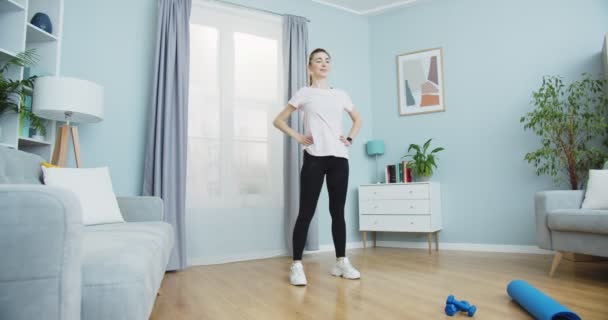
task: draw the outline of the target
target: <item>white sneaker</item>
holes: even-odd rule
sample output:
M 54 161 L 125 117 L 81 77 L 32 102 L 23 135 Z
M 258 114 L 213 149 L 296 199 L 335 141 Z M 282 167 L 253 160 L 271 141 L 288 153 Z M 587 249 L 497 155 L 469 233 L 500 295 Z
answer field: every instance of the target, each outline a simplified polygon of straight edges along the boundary
M 346 257 L 344 259 L 338 260 L 332 269 L 330 273 L 334 276 L 340 276 L 347 279 L 360 279 L 360 273 L 349 261 Z
M 304 286 L 307 284 L 307 280 L 304 271 L 303 266 L 301 262 L 296 262 L 298 263 L 292 263 L 291 267 L 290 276 L 290 283 L 295 286 Z

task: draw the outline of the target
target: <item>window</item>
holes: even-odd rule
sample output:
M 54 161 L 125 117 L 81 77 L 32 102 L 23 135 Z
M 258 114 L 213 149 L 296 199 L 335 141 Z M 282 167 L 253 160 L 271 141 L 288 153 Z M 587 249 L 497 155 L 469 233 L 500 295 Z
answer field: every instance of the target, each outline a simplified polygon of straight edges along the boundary
M 284 102 L 282 79 L 282 22 L 280 17 L 218 5 L 194 2 L 191 17 L 191 27 L 188 148 L 187 208 L 245 208 L 249 207 L 282 208 L 283 198 L 283 135 L 272 126 L 272 118 L 282 109 Z

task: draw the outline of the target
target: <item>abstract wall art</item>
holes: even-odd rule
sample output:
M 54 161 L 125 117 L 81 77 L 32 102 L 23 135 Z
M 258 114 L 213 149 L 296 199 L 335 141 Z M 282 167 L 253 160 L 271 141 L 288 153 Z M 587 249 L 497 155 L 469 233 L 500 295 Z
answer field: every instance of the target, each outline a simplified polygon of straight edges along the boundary
M 445 111 L 444 84 L 443 73 L 443 52 L 442 48 L 436 48 L 403 54 L 397 56 L 397 63 L 399 106 L 399 114 L 403 116 L 435 112 L 440 112 Z

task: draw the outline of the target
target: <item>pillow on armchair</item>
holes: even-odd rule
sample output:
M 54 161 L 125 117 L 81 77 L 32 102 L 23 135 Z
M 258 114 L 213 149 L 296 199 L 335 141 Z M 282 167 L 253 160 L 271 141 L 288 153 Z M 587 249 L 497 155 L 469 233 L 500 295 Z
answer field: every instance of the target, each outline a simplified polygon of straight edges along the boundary
M 68 168 L 48 167 L 42 166 L 43 176 L 43 180 L 46 185 L 60 187 L 68 189 L 74 193 L 78 198 L 82 208 L 83 220 L 83 225 L 91 225 L 113 223 L 125 222 L 120 211 L 112 186 L 108 168 L 107 167 L 95 168 Z
M 587 185 L 585 196 L 582 206 L 583 209 L 608 209 L 608 170 L 590 170 Z

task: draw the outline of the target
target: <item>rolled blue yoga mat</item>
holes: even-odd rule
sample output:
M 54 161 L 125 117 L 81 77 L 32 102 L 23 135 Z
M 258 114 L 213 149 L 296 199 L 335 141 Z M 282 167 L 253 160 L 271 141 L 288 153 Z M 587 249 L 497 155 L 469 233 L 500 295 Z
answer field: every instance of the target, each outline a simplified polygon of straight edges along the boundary
M 529 284 L 525 281 L 521 280 L 513 280 L 507 287 L 507 291 L 510 297 L 531 314 L 536 320 L 578 320 L 582 319 L 578 315 Z

